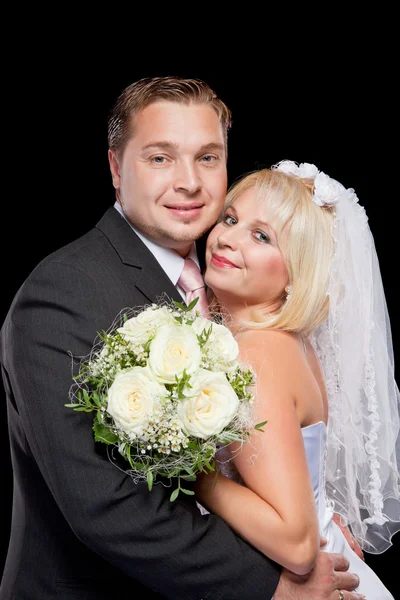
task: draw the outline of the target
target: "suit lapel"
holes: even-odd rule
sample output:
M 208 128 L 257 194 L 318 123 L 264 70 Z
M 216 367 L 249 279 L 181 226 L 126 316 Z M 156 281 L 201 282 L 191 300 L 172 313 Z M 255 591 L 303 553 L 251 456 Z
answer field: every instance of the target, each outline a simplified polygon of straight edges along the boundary
M 150 302 L 159 302 L 162 297 L 182 301 L 182 298 L 171 281 L 152 254 L 132 229 L 126 221 L 114 207 L 110 207 L 99 221 L 96 226 L 108 239 L 124 264 L 131 267 L 135 267 L 137 271 L 137 277 L 135 283 L 136 287 L 148 298 Z
M 136 283 L 136 287 L 152 302 L 157 303 L 168 300 L 174 300 L 182 302 L 182 297 L 158 263 L 155 259 L 156 268 L 143 268 L 139 277 Z

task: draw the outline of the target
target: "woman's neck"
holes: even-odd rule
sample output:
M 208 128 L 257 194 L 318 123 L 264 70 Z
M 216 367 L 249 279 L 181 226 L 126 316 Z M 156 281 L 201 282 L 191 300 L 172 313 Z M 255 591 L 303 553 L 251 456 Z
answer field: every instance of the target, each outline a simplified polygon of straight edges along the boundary
M 272 314 L 281 308 L 281 302 L 252 304 L 247 304 L 242 301 L 234 301 L 231 299 L 228 300 L 219 298 L 218 301 L 220 311 L 225 323 L 234 336 L 235 335 L 247 327 L 244 323 L 254 321 L 257 315 L 263 315 Z

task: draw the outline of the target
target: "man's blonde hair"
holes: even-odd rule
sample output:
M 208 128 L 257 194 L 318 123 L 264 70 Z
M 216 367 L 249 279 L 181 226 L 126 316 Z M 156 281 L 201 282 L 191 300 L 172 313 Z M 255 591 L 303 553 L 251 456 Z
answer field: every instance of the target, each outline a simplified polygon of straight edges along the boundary
M 209 105 L 217 114 L 224 134 L 225 148 L 227 154 L 227 137 L 231 124 L 231 112 L 226 105 L 206 83 L 198 79 L 188 79 L 181 77 L 167 76 L 169 77 L 150 77 L 141 79 L 133 83 L 124 89 L 118 98 L 111 112 L 108 123 L 108 144 L 110 149 L 114 151 L 117 157 L 121 158 L 128 142 L 134 136 L 134 116 L 149 105 L 159 101 L 169 101 L 188 105 L 192 103 Z

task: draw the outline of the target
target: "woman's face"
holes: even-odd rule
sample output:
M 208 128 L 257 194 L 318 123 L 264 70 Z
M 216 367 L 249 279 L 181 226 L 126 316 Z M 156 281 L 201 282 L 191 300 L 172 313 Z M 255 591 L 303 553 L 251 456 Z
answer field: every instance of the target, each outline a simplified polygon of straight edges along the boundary
M 257 199 L 255 189 L 251 188 L 243 192 L 225 212 L 222 219 L 213 229 L 208 236 L 206 252 L 206 266 L 205 281 L 215 294 L 224 304 L 233 302 L 245 306 L 253 306 L 264 307 L 270 311 L 276 310 L 281 306 L 285 287 L 288 283 L 288 276 L 283 256 L 277 245 L 277 240 L 273 224 L 273 217 L 268 214 L 268 205 Z

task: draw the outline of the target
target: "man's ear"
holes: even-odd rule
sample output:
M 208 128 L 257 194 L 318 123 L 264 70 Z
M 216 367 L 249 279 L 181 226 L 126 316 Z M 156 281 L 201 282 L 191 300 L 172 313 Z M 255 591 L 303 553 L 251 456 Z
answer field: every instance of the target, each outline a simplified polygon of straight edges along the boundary
M 119 162 L 114 151 L 110 149 L 108 151 L 108 157 L 112 178 L 112 182 L 115 189 L 118 190 L 120 186 L 120 167 Z

